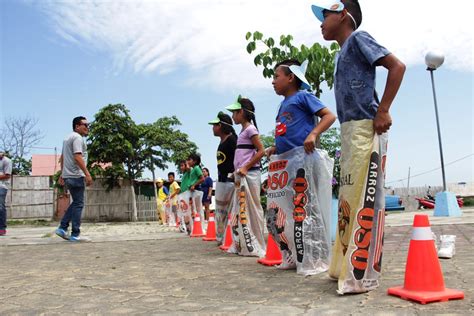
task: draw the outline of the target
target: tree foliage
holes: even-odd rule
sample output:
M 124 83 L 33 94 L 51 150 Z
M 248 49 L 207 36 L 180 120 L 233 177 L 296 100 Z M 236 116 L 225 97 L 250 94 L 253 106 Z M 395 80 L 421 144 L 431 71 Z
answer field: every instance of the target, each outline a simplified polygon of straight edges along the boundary
M 176 129 L 181 123 L 176 117 L 163 117 L 151 124 L 136 124 L 129 114 L 129 110 L 122 104 L 111 104 L 104 107 L 94 116 L 94 120 L 91 124 L 88 142 L 89 162 L 92 172 L 95 176 L 99 175 L 105 178 L 105 184 L 110 188 L 118 185 L 118 179 L 123 178 L 132 180 L 141 177 L 146 168 L 152 170 L 156 168 L 163 169 L 167 168 L 167 163 L 171 162 L 177 165 L 180 159 L 197 150 L 197 146 L 189 140 L 188 135 Z
M 304 45 L 297 47 L 293 45 L 293 35 L 281 35 L 278 43 L 271 37 L 265 38 L 261 32 L 256 31 L 252 33 L 247 31 L 246 40 L 248 41 L 246 49 L 249 54 L 256 52 L 258 46 L 262 48 L 260 52 L 254 57 L 254 65 L 263 67 L 262 75 L 266 78 L 272 78 L 274 74 L 273 68 L 277 63 L 287 59 L 296 59 L 301 62 L 305 60 L 309 61 L 306 77 L 311 85 L 314 92 L 318 98 L 322 92 L 321 85 L 324 81 L 331 90 L 333 84 L 334 62 L 336 53 L 339 49 L 338 43 L 334 43 L 328 48 L 315 42 L 310 48 Z

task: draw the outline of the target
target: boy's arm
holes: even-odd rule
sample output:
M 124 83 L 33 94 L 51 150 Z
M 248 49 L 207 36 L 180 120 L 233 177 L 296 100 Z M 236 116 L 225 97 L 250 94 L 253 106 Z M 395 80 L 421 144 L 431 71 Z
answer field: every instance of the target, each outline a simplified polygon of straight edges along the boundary
M 406 67 L 399 59 L 392 54 L 390 54 L 377 61 L 377 65 L 380 65 L 384 67 L 388 70 L 388 74 L 384 92 L 373 123 L 375 132 L 380 135 L 388 130 L 392 124 L 392 121 L 389 112 L 390 107 L 398 91 L 402 81 Z
M 321 120 L 313 129 L 307 137 L 304 142 L 305 152 L 309 154 L 313 152 L 315 148 L 315 144 L 317 137 L 329 128 L 336 120 L 336 116 L 327 108 L 324 108 L 315 113 L 317 116 L 321 118 Z

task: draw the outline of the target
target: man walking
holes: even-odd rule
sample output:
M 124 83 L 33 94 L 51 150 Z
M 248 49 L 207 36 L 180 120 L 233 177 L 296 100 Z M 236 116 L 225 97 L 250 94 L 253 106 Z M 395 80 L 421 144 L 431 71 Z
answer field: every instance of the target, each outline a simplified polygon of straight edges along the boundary
M 6 235 L 6 229 L 7 225 L 6 221 L 7 217 L 6 210 L 6 198 L 9 186 L 10 186 L 10 179 L 12 171 L 12 167 L 11 160 L 5 156 L 4 152 L 0 151 L 0 236 Z
M 80 116 L 73 119 L 73 132 L 66 137 L 63 142 L 62 154 L 60 159 L 61 167 L 61 175 L 59 179 L 59 183 L 66 186 L 70 193 L 73 201 L 68 208 L 62 219 L 59 227 L 56 231 L 56 235 L 66 240 L 77 242 L 83 240 L 80 236 L 80 228 L 82 211 L 84 206 L 84 200 L 85 186 L 92 185 L 92 178 L 86 166 L 87 160 L 87 147 L 83 137 L 87 136 L 89 131 L 89 124 L 85 117 Z M 71 235 L 69 236 L 67 232 L 70 221 L 72 225 Z

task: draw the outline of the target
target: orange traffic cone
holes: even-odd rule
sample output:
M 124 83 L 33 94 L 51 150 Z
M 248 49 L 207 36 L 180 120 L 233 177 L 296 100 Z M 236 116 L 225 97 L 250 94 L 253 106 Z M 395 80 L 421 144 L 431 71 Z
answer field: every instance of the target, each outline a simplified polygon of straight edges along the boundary
M 193 225 L 192 233 L 191 233 L 190 237 L 202 237 L 206 235 L 203 233 L 202 226 L 199 213 L 197 212 L 194 218 Z
M 281 264 L 282 262 L 282 256 L 280 250 L 278 246 L 274 240 L 272 235 L 273 234 L 269 233 L 265 258 L 261 258 L 257 260 L 257 262 L 267 266 L 271 266 Z
M 226 251 L 229 249 L 232 244 L 233 241 L 232 240 L 231 221 L 229 217 L 228 223 L 225 234 L 225 240 L 224 244 L 219 247 L 221 250 Z M 230 217 L 230 214 L 229 215 Z
M 215 222 L 214 213 L 212 212 L 210 212 L 209 217 L 207 229 L 207 233 L 205 237 L 202 239 L 205 241 L 216 241 L 216 226 Z
M 404 286 L 401 286 L 388 289 L 388 294 L 398 296 L 403 299 L 416 301 L 422 304 L 438 301 L 447 301 L 451 299 L 464 299 L 464 294 L 462 291 L 445 288 L 444 281 L 433 238 L 428 217 L 427 215 L 415 215 L 414 220 L 412 235 L 409 247 L 406 266 Z

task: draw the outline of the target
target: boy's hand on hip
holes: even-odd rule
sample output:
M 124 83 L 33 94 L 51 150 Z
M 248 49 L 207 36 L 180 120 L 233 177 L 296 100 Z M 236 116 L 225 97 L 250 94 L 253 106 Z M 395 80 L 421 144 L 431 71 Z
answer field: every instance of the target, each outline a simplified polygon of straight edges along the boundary
M 308 154 L 314 152 L 316 139 L 316 135 L 312 133 L 310 133 L 307 137 L 304 142 L 304 148 L 306 153 Z
M 387 112 L 378 111 L 376 114 L 373 124 L 375 132 L 380 135 L 380 134 L 384 133 L 389 130 L 389 129 L 392 124 L 392 120 L 390 114 Z

